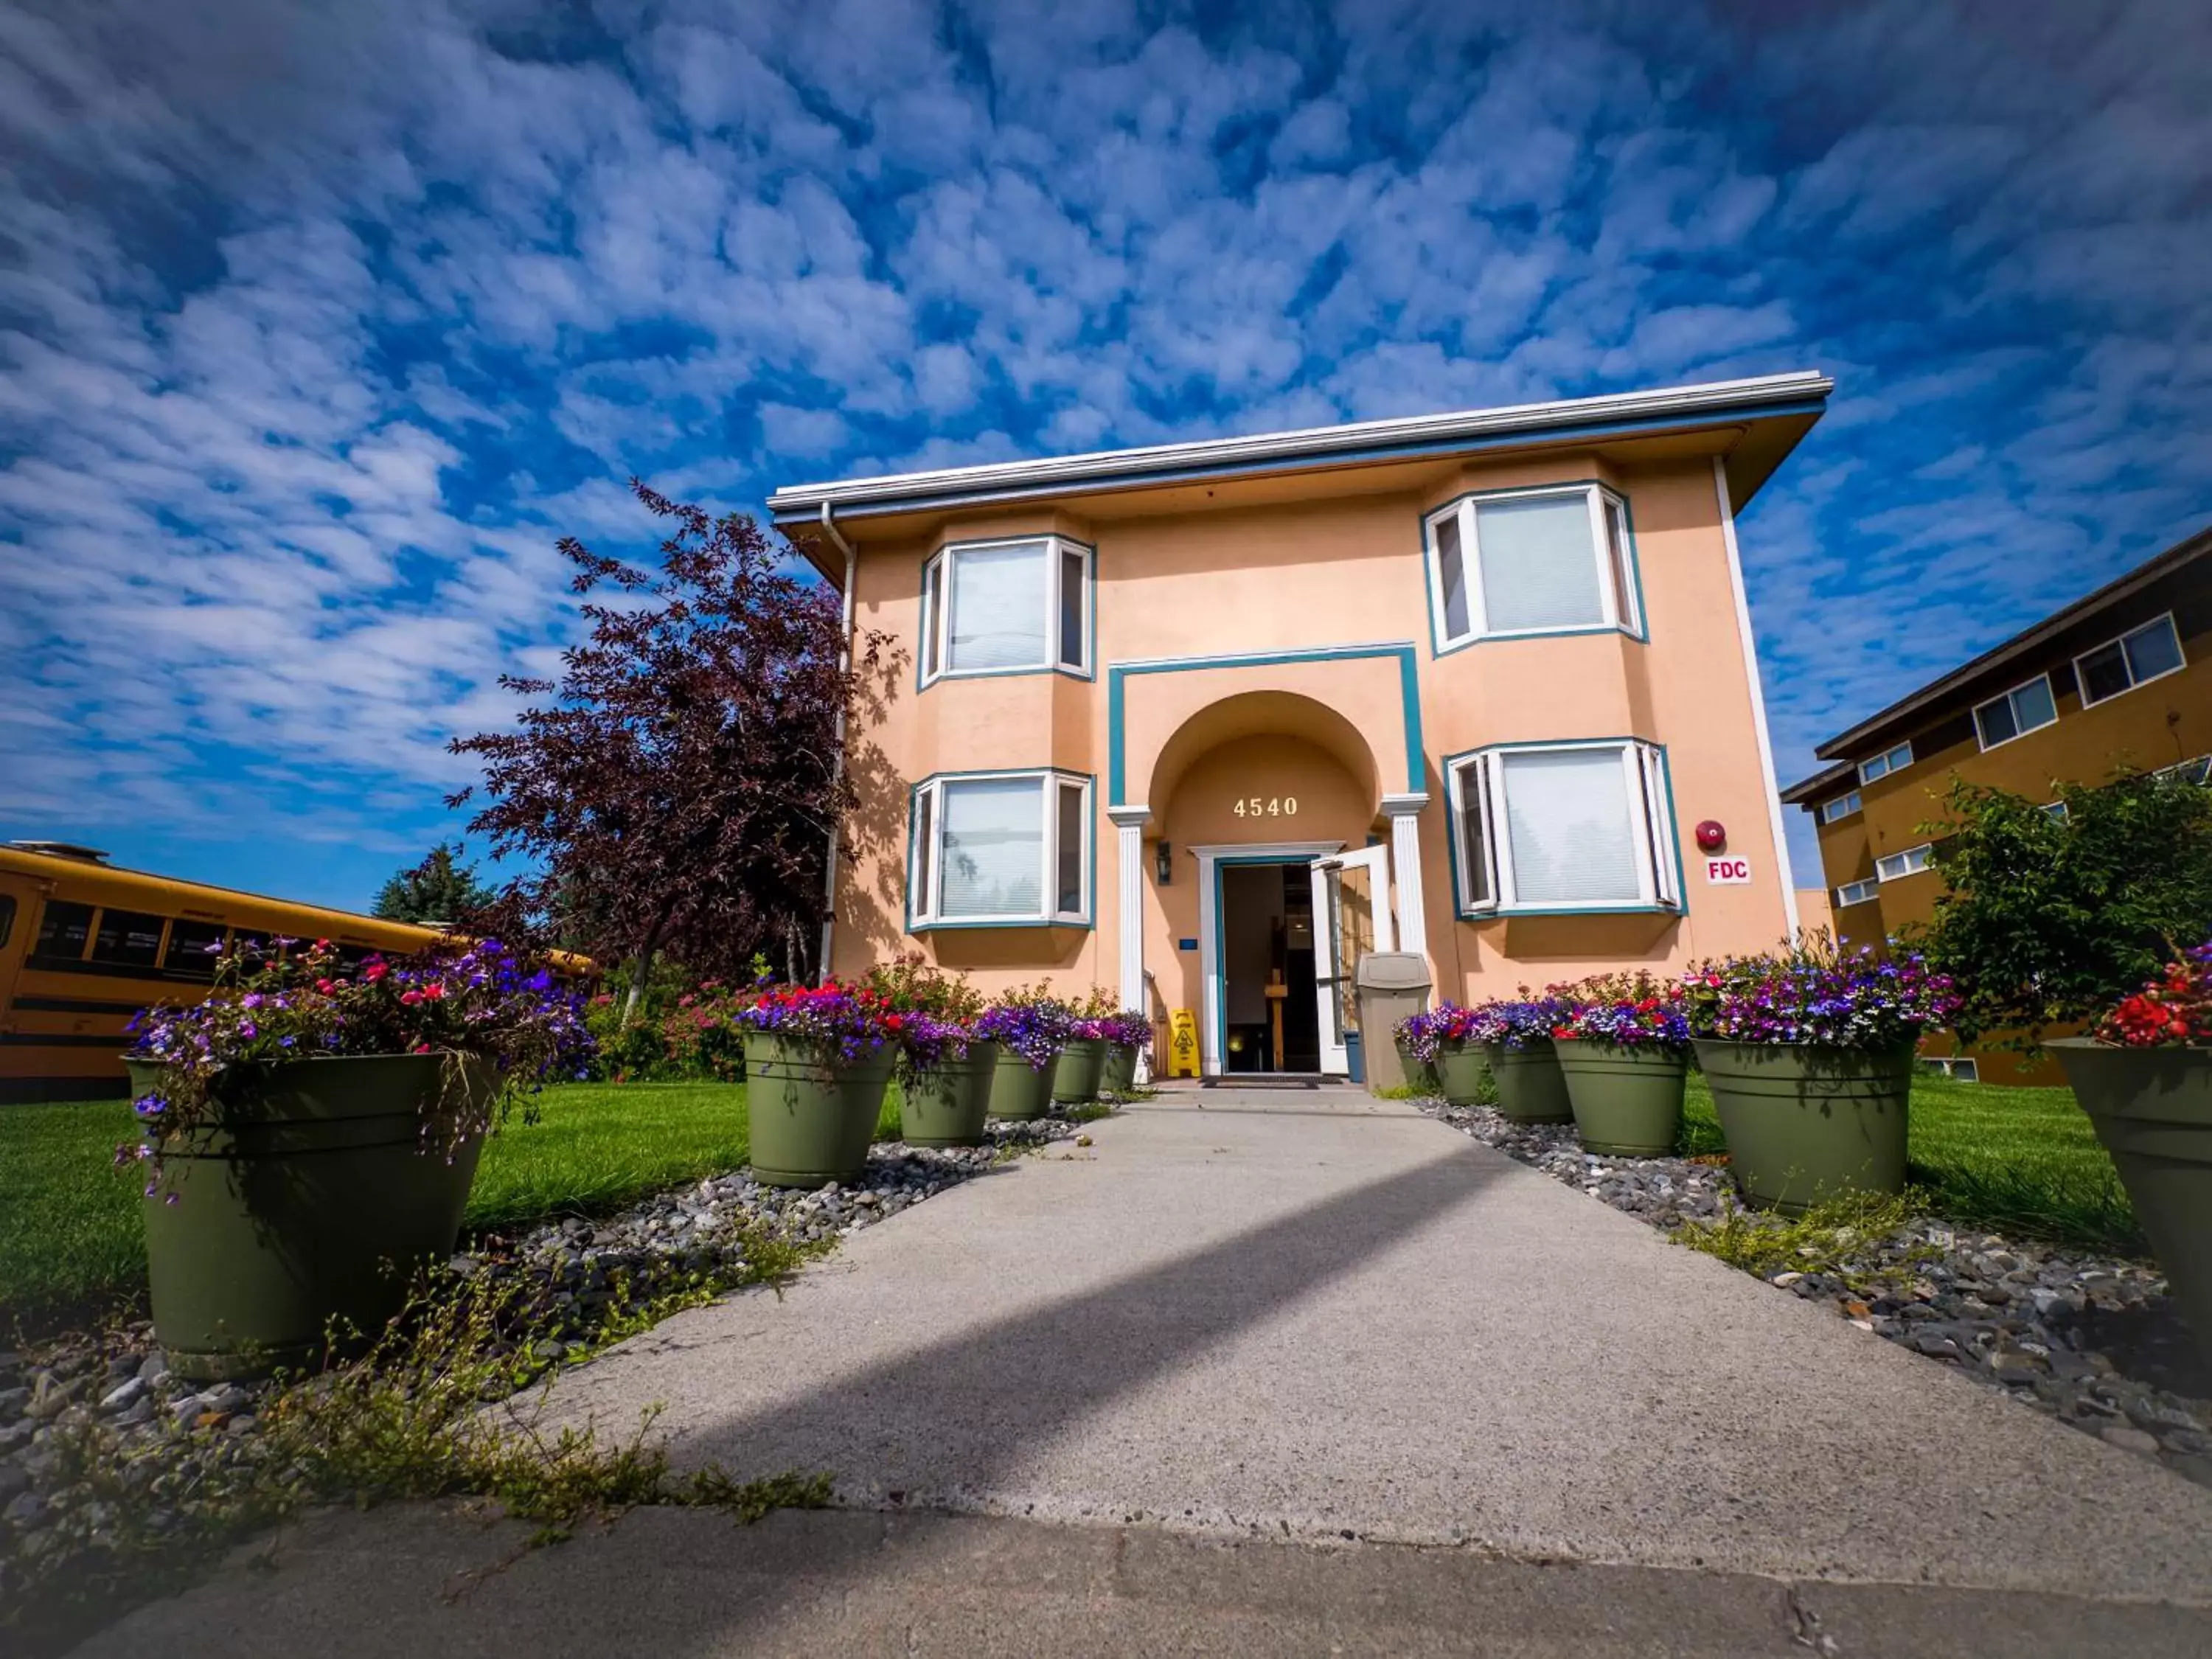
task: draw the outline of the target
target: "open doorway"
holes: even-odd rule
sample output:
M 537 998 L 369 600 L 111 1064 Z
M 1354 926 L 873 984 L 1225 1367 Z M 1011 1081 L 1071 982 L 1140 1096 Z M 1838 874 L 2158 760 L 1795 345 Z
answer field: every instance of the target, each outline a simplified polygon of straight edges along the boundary
M 1220 869 L 1220 948 L 1224 1018 L 1223 1071 L 1233 1073 L 1317 1073 L 1322 1060 L 1316 999 L 1313 878 L 1307 861 L 1295 863 L 1232 865 Z

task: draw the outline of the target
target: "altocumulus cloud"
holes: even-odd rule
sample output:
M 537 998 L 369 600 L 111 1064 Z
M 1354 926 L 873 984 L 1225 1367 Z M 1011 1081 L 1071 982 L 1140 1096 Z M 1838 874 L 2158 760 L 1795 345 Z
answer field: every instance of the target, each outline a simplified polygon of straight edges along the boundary
M 447 736 L 507 718 L 499 672 L 544 667 L 574 628 L 550 544 L 565 531 L 619 546 L 640 534 L 622 477 L 743 507 L 779 480 L 1320 422 L 1817 365 L 1843 382 L 1835 412 L 1744 524 L 1745 544 L 1784 772 L 1805 767 L 1814 739 L 2199 523 L 2212 439 L 2212 116 L 2197 72 L 2212 44 L 2202 4 L 1987 9 L 1912 2 L 1810 10 L 1736 3 L 1555 9 L 1374 0 L 1225 16 L 1224 9 L 824 0 L 803 7 L 395 0 L 356 8 L 247 0 L 35 0 L 0 12 L 0 834 L 79 834 L 149 864 L 358 903 L 389 864 L 442 830 Z

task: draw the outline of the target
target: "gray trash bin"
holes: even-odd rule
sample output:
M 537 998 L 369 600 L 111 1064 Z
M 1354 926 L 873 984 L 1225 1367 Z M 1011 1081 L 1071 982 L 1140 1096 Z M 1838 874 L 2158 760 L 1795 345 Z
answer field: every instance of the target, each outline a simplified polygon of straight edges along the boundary
M 1364 1036 L 1365 1083 L 1371 1093 L 1403 1087 L 1407 1081 L 1395 1040 L 1395 1028 L 1401 1020 L 1426 1009 L 1432 982 L 1425 959 L 1419 952 L 1372 952 L 1359 960 L 1354 978 L 1359 1030 Z

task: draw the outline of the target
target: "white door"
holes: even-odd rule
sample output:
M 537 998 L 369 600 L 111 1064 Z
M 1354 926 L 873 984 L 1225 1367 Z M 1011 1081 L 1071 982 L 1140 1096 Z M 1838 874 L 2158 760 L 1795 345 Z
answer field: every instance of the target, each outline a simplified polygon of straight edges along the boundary
M 1395 933 L 1389 900 L 1389 873 L 1387 847 L 1380 844 L 1316 860 L 1311 866 L 1315 916 L 1315 952 L 1322 1072 L 1338 1073 L 1349 1072 L 1346 1034 L 1358 1029 L 1353 979 L 1360 959 L 1371 951 L 1395 950 Z

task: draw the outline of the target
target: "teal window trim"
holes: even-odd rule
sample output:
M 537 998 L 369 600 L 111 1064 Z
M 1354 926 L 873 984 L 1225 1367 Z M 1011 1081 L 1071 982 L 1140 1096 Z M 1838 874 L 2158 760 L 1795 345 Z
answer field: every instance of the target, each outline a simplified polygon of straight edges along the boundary
M 1580 478 L 1541 484 L 1464 492 L 1422 512 L 1419 522 L 1423 559 L 1424 590 L 1432 657 L 1443 657 L 1474 646 L 1528 639 L 1613 634 L 1648 644 L 1650 634 L 1632 504 L 1626 495 L 1600 478 Z M 1481 605 L 1479 541 L 1474 530 L 1474 507 L 1484 501 L 1579 494 L 1591 502 L 1593 556 L 1600 565 L 1600 599 L 1609 620 L 1540 629 L 1492 630 L 1482 626 L 1473 613 Z M 1440 556 L 1436 545 L 1435 527 L 1441 520 L 1460 514 L 1461 546 L 1470 605 L 1470 631 L 1463 635 L 1446 636 Z M 1621 515 L 1622 590 L 1634 615 L 1620 617 L 1606 514 L 1613 507 Z
M 1440 762 L 1447 815 L 1447 857 L 1454 913 L 1458 921 L 1474 921 L 1534 915 L 1687 915 L 1689 905 L 1668 744 L 1628 735 L 1581 738 L 1496 743 L 1446 756 Z M 1510 855 L 1496 859 L 1494 883 L 1500 895 L 1490 904 L 1470 904 L 1461 859 L 1467 795 L 1465 778 L 1474 763 L 1513 752 L 1604 748 L 1638 750 L 1638 793 L 1644 804 L 1644 822 L 1638 825 L 1639 879 L 1648 878 L 1654 896 L 1651 902 L 1606 901 L 1585 904 L 1522 904 L 1509 898 L 1504 890 L 1510 883 Z M 1504 813 L 1503 769 L 1493 775 L 1492 798 Z M 1486 824 L 1486 843 L 1495 848 L 1505 826 Z
M 920 597 L 920 635 L 915 654 L 917 695 L 948 679 L 963 680 L 1054 674 L 1095 683 L 1097 667 L 1097 550 L 1096 545 L 1050 532 L 1033 534 L 972 539 L 943 544 L 923 562 Z M 1083 660 L 1079 667 L 1060 661 L 988 669 L 956 670 L 950 666 L 950 641 L 945 632 L 947 618 L 931 600 L 933 571 L 943 570 L 944 611 L 950 612 L 952 586 L 952 562 L 962 550 L 1024 545 L 1042 543 L 1047 550 L 1046 633 L 1048 650 L 1056 658 L 1060 636 L 1063 553 L 1074 550 L 1083 555 Z M 933 673 L 927 671 L 933 641 L 939 667 Z
M 1048 766 L 1016 766 L 950 771 L 929 775 L 910 785 L 902 898 L 902 924 L 905 933 L 917 937 L 933 932 L 979 929 L 1059 928 L 1079 931 L 1095 931 L 1099 847 L 1097 775 Z M 1058 866 L 1057 796 L 1052 782 L 1081 784 L 1083 791 L 1084 898 L 1080 911 L 969 919 L 918 915 L 913 904 L 921 869 L 918 836 L 922 793 L 951 781 L 1035 778 L 1046 786 L 1041 807 L 1045 824 L 1039 892 L 1049 891 L 1056 879 Z M 933 837 L 942 837 L 944 822 L 941 788 L 932 817 Z
M 1126 681 L 1131 676 L 1365 659 L 1395 659 L 1399 668 L 1407 792 L 1419 793 L 1424 787 L 1425 764 L 1415 647 L 1407 641 L 1371 645 L 1324 647 L 1265 653 L 1144 660 L 1112 665 L 1108 668 L 1109 793 L 1113 805 L 1128 805 L 1126 769 Z

